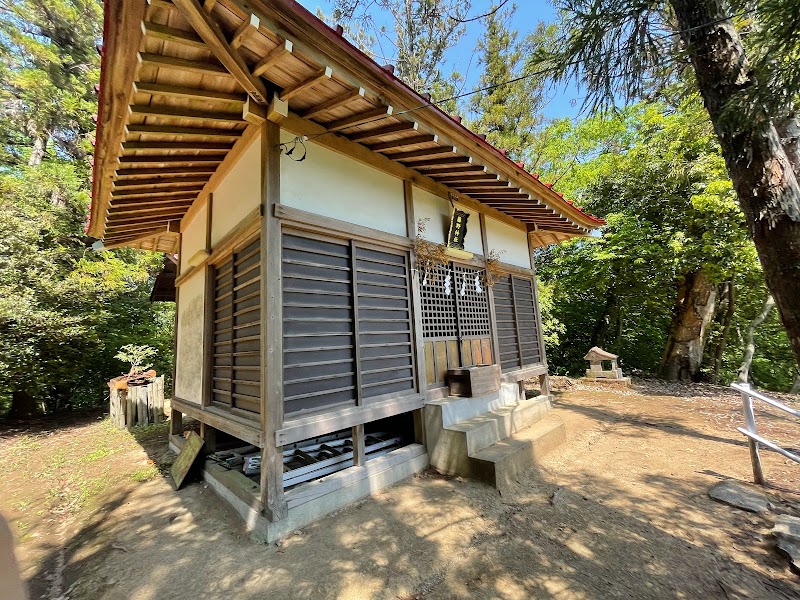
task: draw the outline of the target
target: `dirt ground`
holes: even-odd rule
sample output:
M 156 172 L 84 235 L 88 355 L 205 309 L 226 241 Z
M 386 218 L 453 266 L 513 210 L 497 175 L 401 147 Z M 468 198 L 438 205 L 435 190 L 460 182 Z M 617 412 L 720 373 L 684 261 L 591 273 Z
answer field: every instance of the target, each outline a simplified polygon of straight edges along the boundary
M 749 514 L 709 500 L 707 490 L 726 477 L 748 482 L 751 475 L 747 446 L 734 428 L 741 423 L 739 399 L 720 388 L 637 381 L 632 391 L 562 384 L 554 409 L 566 424 L 568 440 L 503 496 L 483 484 L 423 473 L 299 531 L 276 546 L 251 542 L 235 512 L 201 482 L 175 493 L 162 473 L 169 461 L 163 425 L 130 434 L 116 431 L 96 416 L 77 419 L 57 429 L 0 430 L 0 508 L 17 535 L 17 553 L 33 599 L 308 598 L 490 599 L 562 598 L 577 599 L 624 598 L 800 598 L 800 580 L 773 549 L 770 518 Z M 772 453 L 763 461 L 777 510 L 800 515 L 800 467 Z M 797 424 L 759 414 L 759 427 L 768 435 L 797 448 Z

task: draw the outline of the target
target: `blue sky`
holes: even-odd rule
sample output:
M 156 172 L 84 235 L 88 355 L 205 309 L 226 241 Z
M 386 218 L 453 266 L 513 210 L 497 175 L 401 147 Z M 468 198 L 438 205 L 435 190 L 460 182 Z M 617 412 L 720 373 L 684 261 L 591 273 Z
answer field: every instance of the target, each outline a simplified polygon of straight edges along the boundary
M 466 34 L 459 41 L 458 45 L 451 49 L 447 58 L 446 72 L 448 68 L 456 70 L 466 77 L 465 92 L 473 88 L 480 74 L 480 67 L 474 52 L 479 36 L 483 34 L 484 26 L 479 22 L 468 23 Z M 520 31 L 518 39 L 534 29 L 539 21 L 551 22 L 555 20 L 555 12 L 548 0 L 516 0 L 517 8 L 512 24 Z M 573 84 L 551 92 L 551 99 L 543 111 L 545 116 L 550 118 L 565 117 L 574 117 L 579 113 L 582 97 Z M 319 7 L 327 14 L 332 13 L 330 0 L 299 0 L 300 3 L 313 12 Z M 493 0 L 473 0 L 470 15 L 479 15 L 488 11 Z M 389 24 L 388 16 L 385 24 Z M 375 19 L 381 24 L 381 20 Z

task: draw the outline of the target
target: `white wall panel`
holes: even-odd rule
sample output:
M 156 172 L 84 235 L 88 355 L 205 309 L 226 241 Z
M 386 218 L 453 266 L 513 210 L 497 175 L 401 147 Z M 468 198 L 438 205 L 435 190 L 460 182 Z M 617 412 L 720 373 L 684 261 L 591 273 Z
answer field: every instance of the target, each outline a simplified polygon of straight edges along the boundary
M 421 188 L 414 187 L 413 192 L 415 220 L 427 218 L 425 238 L 434 243 L 444 243 L 449 229 L 451 214 L 451 206 L 449 200 L 441 197 Z M 483 254 L 482 239 L 480 227 L 479 214 L 457 203 L 458 208 L 470 214 L 467 224 L 467 235 L 465 239 L 465 250 L 477 254 Z
M 527 240 L 527 232 L 513 227 L 495 219 L 486 217 L 486 231 L 489 250 L 504 251 L 500 256 L 500 261 L 513 265 L 526 268 L 531 268 L 530 257 Z
M 220 182 L 214 192 L 212 214 L 212 229 L 211 236 L 212 248 L 228 233 L 232 230 L 250 213 L 259 206 L 261 198 L 261 140 L 259 135 L 254 138 L 248 147 L 239 157 L 235 164 Z
M 201 403 L 202 393 L 204 299 L 205 288 L 204 284 L 205 276 L 203 268 L 193 275 L 181 285 L 178 298 L 178 313 L 176 375 L 174 395 L 187 401 Z

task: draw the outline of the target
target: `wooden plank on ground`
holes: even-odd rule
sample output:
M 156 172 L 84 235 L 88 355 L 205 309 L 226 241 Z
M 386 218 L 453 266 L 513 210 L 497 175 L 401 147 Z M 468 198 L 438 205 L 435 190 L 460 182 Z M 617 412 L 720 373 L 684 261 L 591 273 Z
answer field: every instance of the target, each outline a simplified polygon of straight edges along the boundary
M 175 489 L 180 489 L 196 460 L 200 454 L 205 442 L 196 432 L 190 432 L 182 449 L 171 467 L 170 471 Z

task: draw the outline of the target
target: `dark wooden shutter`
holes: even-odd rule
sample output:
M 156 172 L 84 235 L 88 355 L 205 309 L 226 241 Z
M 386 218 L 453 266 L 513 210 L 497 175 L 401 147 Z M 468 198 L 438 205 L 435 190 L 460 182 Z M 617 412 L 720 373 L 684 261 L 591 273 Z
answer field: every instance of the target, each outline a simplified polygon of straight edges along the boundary
M 498 280 L 492 288 L 495 304 L 497 333 L 500 352 L 500 363 L 503 371 L 518 369 L 527 365 L 541 363 L 540 336 L 536 319 L 536 300 L 532 280 L 513 276 L 505 276 Z
M 351 271 L 351 245 L 344 243 L 337 243 L 283 233 L 282 242 L 283 319 L 284 347 L 284 392 L 285 414 L 356 404 L 356 393 L 353 286 Z
M 513 277 L 514 295 L 517 329 L 522 366 L 541 363 L 540 340 L 540 335 L 536 318 L 536 301 L 532 279 Z
M 502 371 L 507 371 L 520 368 L 521 364 L 519 358 L 519 348 L 517 336 L 517 330 L 514 307 L 514 299 L 512 293 L 512 280 L 511 276 L 505 276 L 496 281 L 492 288 L 492 292 L 494 297 L 496 320 L 497 335 L 499 350 L 500 363 Z
M 360 379 L 362 396 L 364 399 L 416 390 L 414 361 L 412 345 L 412 319 L 410 303 L 408 257 L 407 253 L 393 253 L 354 245 L 357 291 L 358 322 L 357 329 L 359 339 Z
M 212 402 L 255 415 L 260 414 L 260 320 L 261 316 L 260 299 L 260 243 L 258 237 L 240 249 L 233 252 L 230 258 L 214 269 L 215 286 L 213 334 L 214 345 Z

